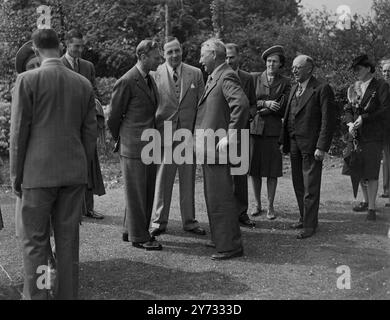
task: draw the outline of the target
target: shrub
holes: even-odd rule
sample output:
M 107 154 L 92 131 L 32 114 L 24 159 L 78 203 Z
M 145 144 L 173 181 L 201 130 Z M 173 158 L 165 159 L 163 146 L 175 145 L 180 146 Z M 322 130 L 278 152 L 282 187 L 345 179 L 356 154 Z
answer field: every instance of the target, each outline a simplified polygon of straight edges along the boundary
M 114 85 L 117 79 L 113 77 L 109 77 L 111 78 L 96 78 L 96 85 L 102 101 L 102 105 L 109 105 L 111 96 Z
M 11 104 L 8 102 L 0 101 L 0 156 L 8 156 L 9 148 L 9 142 L 10 126 Z

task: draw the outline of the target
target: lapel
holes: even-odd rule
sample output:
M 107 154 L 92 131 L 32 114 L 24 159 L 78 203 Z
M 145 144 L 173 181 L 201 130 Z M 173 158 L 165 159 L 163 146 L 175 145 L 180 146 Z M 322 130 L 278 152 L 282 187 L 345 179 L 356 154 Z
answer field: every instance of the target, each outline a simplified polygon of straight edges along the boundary
M 367 88 L 365 93 L 360 104 L 363 108 L 365 107 L 372 95 L 376 90 L 377 85 L 377 81 L 375 77 L 371 80 L 371 81 L 368 87 Z
M 182 65 L 182 87 L 181 92 L 180 103 L 184 98 L 192 82 L 192 76 L 191 71 L 183 62 Z
M 172 91 L 171 85 L 171 81 L 169 75 L 168 67 L 167 66 L 165 62 L 164 64 L 159 67 L 159 70 L 157 74 L 158 78 L 157 80 L 158 84 L 161 89 L 161 93 L 163 94 L 167 94 L 173 98 L 171 99 L 177 100 L 173 90 Z
M 297 110 L 295 115 L 296 115 L 304 108 L 308 101 L 311 97 L 315 91 L 316 83 L 316 79 L 312 76 L 309 81 L 306 88 L 301 97 L 299 103 Z
M 138 87 L 144 92 L 153 104 L 154 105 L 156 104 L 157 100 L 156 96 L 153 100 L 150 90 L 142 76 L 137 67 L 135 65 L 136 70 L 136 74 L 135 79 L 136 82 Z M 157 91 L 157 89 L 153 80 L 153 78 L 152 77 L 152 82 L 155 94 Z
M 212 79 L 207 89 L 202 96 L 198 104 L 199 105 L 203 102 L 211 91 L 216 85 L 223 72 L 226 68 L 227 64 L 225 63 L 224 63 L 217 72 Z
M 64 54 L 61 58 L 62 61 L 65 66 L 70 69 L 73 70 L 72 66 L 70 64 L 66 58 Z

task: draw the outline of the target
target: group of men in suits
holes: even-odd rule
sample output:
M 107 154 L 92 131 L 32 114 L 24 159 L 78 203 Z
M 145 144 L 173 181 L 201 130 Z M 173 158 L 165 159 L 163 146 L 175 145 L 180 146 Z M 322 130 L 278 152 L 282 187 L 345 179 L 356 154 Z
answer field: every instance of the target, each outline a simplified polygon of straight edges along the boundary
M 247 216 L 248 200 L 246 175 L 232 176 L 230 165 L 223 162 L 217 156 L 228 151 L 229 145 L 236 142 L 241 130 L 248 130 L 250 115 L 256 108 L 253 82 L 250 75 L 239 69 L 237 46 L 212 38 L 201 44 L 200 63 L 209 76 L 205 86 L 201 70 L 182 62 L 182 46 L 176 38 L 170 38 L 164 46 L 165 61 L 162 65 L 159 44 L 151 40 L 142 40 L 136 48 L 137 64 L 116 82 L 112 94 L 107 125 L 117 143 L 124 182 L 126 208 L 125 212 L 123 240 L 131 242 L 134 247 L 149 250 L 161 250 L 162 246 L 155 238 L 167 231 L 169 212 L 175 175 L 179 171 L 180 209 L 184 230 L 199 235 L 207 234 L 195 218 L 195 162 L 182 164 L 172 163 L 163 157 L 162 163 L 144 163 L 141 152 L 147 143 L 140 138 L 145 130 L 156 129 L 164 136 L 164 124 L 169 123 L 174 130 L 185 129 L 194 132 L 196 157 L 202 158 L 205 200 L 212 238 L 205 245 L 217 249 L 211 259 L 222 260 L 242 256 L 244 252 L 241 237 L 240 225 L 254 227 L 255 223 Z M 12 104 L 10 160 L 13 190 L 21 199 L 22 242 L 25 271 L 24 296 L 29 299 L 46 298 L 45 291 L 38 287 L 38 267 L 47 263 L 46 247 L 50 231 L 50 218 L 53 225 L 56 247 L 58 275 L 58 299 L 77 299 L 78 279 L 79 218 L 85 201 L 96 182 L 92 172 L 98 166 L 96 149 L 98 122 L 94 90 L 94 70 L 92 65 L 80 58 L 82 43 L 78 34 L 69 34 L 67 53 L 60 59 L 58 35 L 52 29 L 36 30 L 32 37 L 35 50 L 41 59 L 41 67 L 18 75 Z M 302 239 L 313 235 L 317 227 L 322 161 L 330 146 L 335 123 L 334 98 L 329 85 L 320 83 L 313 77 L 314 61 L 308 56 L 298 56 L 293 62 L 293 73 L 297 81 L 290 94 L 281 137 L 284 152 L 291 152 L 293 182 L 301 217 L 295 227 L 304 229 L 297 237 Z M 215 132 L 221 129 L 227 134 L 215 141 L 216 158 L 209 162 L 205 141 L 196 137 L 197 130 L 211 130 Z M 180 141 L 164 141 L 161 154 L 169 154 Z M 86 214 L 95 215 L 90 206 Z

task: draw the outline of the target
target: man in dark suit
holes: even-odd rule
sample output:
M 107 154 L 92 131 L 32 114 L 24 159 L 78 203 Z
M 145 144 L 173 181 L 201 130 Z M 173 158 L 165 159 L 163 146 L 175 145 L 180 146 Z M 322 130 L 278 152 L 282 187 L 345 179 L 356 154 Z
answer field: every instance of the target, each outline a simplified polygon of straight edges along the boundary
M 197 107 L 200 98 L 204 90 L 203 76 L 201 70 L 182 62 L 182 46 L 176 38 L 170 38 L 164 46 L 165 63 L 159 66 L 154 75 L 159 95 L 159 103 L 156 115 L 156 126 L 163 138 L 165 129 L 164 124 L 169 123 L 172 127 L 172 133 L 181 129 L 186 129 L 193 132 Z M 170 163 L 172 153 L 178 143 L 164 140 L 164 144 L 162 152 L 163 156 L 162 163 L 157 165 L 156 187 L 153 211 L 154 216 L 151 230 L 151 234 L 155 236 L 165 232 L 167 226 L 174 182 L 177 170 L 179 174 L 180 208 L 183 230 L 199 235 L 205 235 L 206 232 L 195 218 L 195 203 L 194 199 L 195 187 L 195 164 L 184 163 L 179 165 L 174 161 Z
M 239 48 L 237 44 L 232 43 L 228 43 L 226 46 L 226 61 L 229 66 L 235 71 L 239 78 L 241 83 L 241 86 L 245 93 L 249 101 L 250 106 L 250 110 L 256 110 L 256 99 L 254 81 L 253 77 L 248 73 L 244 71 L 239 68 L 240 61 L 239 52 Z M 240 206 L 239 215 L 239 221 L 241 225 L 245 227 L 254 228 L 256 224 L 252 219 L 251 221 L 247 213 L 248 209 L 248 180 L 247 173 L 243 175 L 233 175 L 234 187 L 234 193 L 237 198 L 238 202 Z M 246 129 L 249 129 L 249 121 L 248 121 Z
M 142 149 L 147 145 L 147 141 L 141 141 L 141 136 L 146 129 L 155 129 L 155 115 L 158 103 L 158 94 L 156 85 L 149 72 L 156 70 L 161 60 L 158 44 L 151 40 L 142 40 L 136 49 L 137 64 L 118 80 L 114 87 L 111 102 L 111 108 L 108 121 L 108 126 L 119 147 L 121 166 L 124 182 L 126 204 L 123 241 L 132 241 L 134 247 L 150 250 L 161 250 L 162 246 L 149 233 L 149 226 L 151 218 L 155 186 L 156 172 L 155 164 L 146 164 L 141 157 Z
M 297 238 L 302 239 L 310 237 L 315 233 L 318 223 L 318 214 L 323 160 L 330 147 L 335 128 L 337 111 L 333 91 L 328 84 L 319 82 L 313 75 L 314 65 L 313 58 L 301 54 L 294 59 L 292 69 L 297 84 L 292 87 L 285 114 L 281 135 L 282 150 L 286 153 L 290 152 L 293 185 L 299 207 L 300 215 L 299 222 L 294 224 L 293 228 L 303 228 L 302 232 L 298 234 Z
M 105 122 L 103 110 L 99 101 L 100 97 L 96 86 L 94 65 L 90 62 L 81 58 L 84 47 L 84 41 L 83 36 L 79 31 L 72 29 L 66 34 L 66 44 L 67 48 L 66 52 L 61 59 L 65 66 L 87 78 L 90 82 L 94 90 L 96 102 L 96 111 L 98 126 L 98 135 L 100 138 L 105 129 Z M 94 210 L 94 201 L 93 194 L 100 196 L 105 194 L 105 190 L 98 157 L 97 148 L 95 154 L 88 166 L 89 174 L 88 188 L 86 189 L 85 200 L 86 210 L 82 211 L 84 216 L 95 219 L 102 219 L 105 217 L 102 214 Z
M 239 78 L 235 73 L 226 63 L 226 48 L 220 40 L 210 39 L 202 44 L 200 61 L 209 75 L 205 91 L 199 103 L 195 127 L 195 137 L 197 162 L 203 163 L 205 197 L 211 232 L 212 242 L 208 244 L 216 248 L 217 254 L 212 255 L 212 259 L 219 260 L 242 256 L 243 252 L 238 217 L 239 208 L 234 194 L 233 183 L 230 166 L 223 159 L 227 153 L 228 147 L 237 142 L 234 137 L 235 129 L 240 134 L 242 129 L 246 128 L 249 116 L 249 102 L 241 87 Z M 217 135 L 217 130 L 225 134 L 210 143 L 209 137 L 201 136 L 205 130 L 213 132 Z
M 33 44 L 41 59 L 41 67 L 19 74 L 14 88 L 11 111 L 10 150 L 10 176 L 14 193 L 21 199 L 21 240 L 25 275 L 23 295 L 27 299 L 48 299 L 48 268 L 47 264 L 48 258 L 47 246 L 50 234 L 50 219 L 54 232 L 58 273 L 58 289 L 56 299 L 76 299 L 78 291 L 79 225 L 87 179 L 87 164 L 95 149 L 97 130 L 94 95 L 92 87 L 88 80 L 65 67 L 59 58 L 59 40 L 54 30 L 50 29 L 36 30 L 32 36 Z

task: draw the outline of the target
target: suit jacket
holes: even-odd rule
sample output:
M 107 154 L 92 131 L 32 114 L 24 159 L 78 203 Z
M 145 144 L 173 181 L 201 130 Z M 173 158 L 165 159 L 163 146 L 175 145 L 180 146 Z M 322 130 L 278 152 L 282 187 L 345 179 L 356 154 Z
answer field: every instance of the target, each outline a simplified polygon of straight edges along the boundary
M 249 73 L 240 69 L 238 70 L 238 74 L 241 84 L 241 86 L 245 93 L 249 101 L 250 111 L 250 115 L 254 115 L 256 111 L 256 104 L 255 85 L 253 76 Z M 249 121 L 248 124 L 247 128 L 249 128 Z
M 279 137 L 281 132 L 282 126 L 282 119 L 284 115 L 288 101 L 289 96 L 291 88 L 290 79 L 280 74 L 276 74 L 272 84 L 268 83 L 267 75 L 266 71 L 261 73 L 255 74 L 256 96 L 256 101 L 261 100 L 265 101 L 269 100 L 273 100 L 280 101 L 284 96 L 284 101 L 279 110 L 280 111 L 275 112 L 265 107 L 260 108 L 259 111 L 264 122 L 263 136 Z
M 198 111 L 196 119 L 195 129 L 211 129 L 215 132 L 219 129 L 223 129 L 227 132 L 229 128 L 239 130 L 247 128 L 247 124 L 249 119 L 249 102 L 241 86 L 241 82 L 235 72 L 225 63 L 216 72 L 206 90 L 200 100 L 198 107 Z M 196 139 L 196 149 L 197 157 L 203 157 L 208 155 L 203 153 L 208 149 L 203 139 Z M 216 152 L 216 162 L 218 162 L 218 152 Z M 217 139 L 213 148 L 215 149 L 218 142 Z
M 307 86 L 300 99 L 295 116 L 295 138 L 299 148 L 303 153 L 314 154 L 316 148 L 327 153 L 332 141 L 333 135 L 336 125 L 336 120 L 337 110 L 332 89 L 328 84 L 319 82 L 313 75 L 309 81 Z M 290 93 L 283 123 L 280 141 L 283 145 L 283 151 L 286 153 L 290 152 L 290 139 L 288 129 L 288 118 L 290 114 L 291 101 L 297 90 L 299 84 L 295 84 Z
M 24 188 L 40 188 L 87 184 L 87 160 L 92 158 L 96 146 L 97 130 L 94 95 L 92 87 L 88 80 L 84 77 L 66 68 L 59 59 L 51 59 L 43 62 L 41 67 L 21 74 L 17 78 L 13 94 L 11 113 L 10 151 L 10 173 L 12 184 L 16 190 L 22 184 Z
M 144 129 L 155 129 L 155 114 L 157 109 L 158 97 L 157 87 L 152 77 L 153 88 L 155 97 L 152 94 L 148 86 L 136 66 L 131 69 L 117 81 L 114 87 L 110 105 L 110 112 L 107 124 L 115 141 L 120 141 L 120 155 L 125 157 L 140 159 L 143 147 L 149 142 L 140 140 Z
M 363 121 L 363 125 L 358 129 L 359 140 L 363 142 L 368 141 L 382 141 L 384 137 L 388 137 L 390 127 L 388 124 L 390 120 L 389 118 L 390 106 L 390 88 L 388 83 L 381 79 L 373 78 L 368 86 L 360 104 L 362 110 L 360 112 L 350 104 L 345 108 L 345 123 L 354 122 L 361 114 Z
M 181 84 L 181 96 L 179 100 L 176 97 L 173 86 L 173 81 L 169 73 L 166 62 L 158 67 L 157 71 L 153 74 L 155 79 L 159 94 L 159 102 L 156 114 L 156 127 L 163 135 L 163 129 L 164 121 L 171 121 L 173 130 L 178 129 L 178 123 L 180 124 L 180 128 L 184 128 L 193 131 L 198 103 L 204 91 L 204 85 L 203 76 L 201 70 L 184 63 L 182 63 Z

